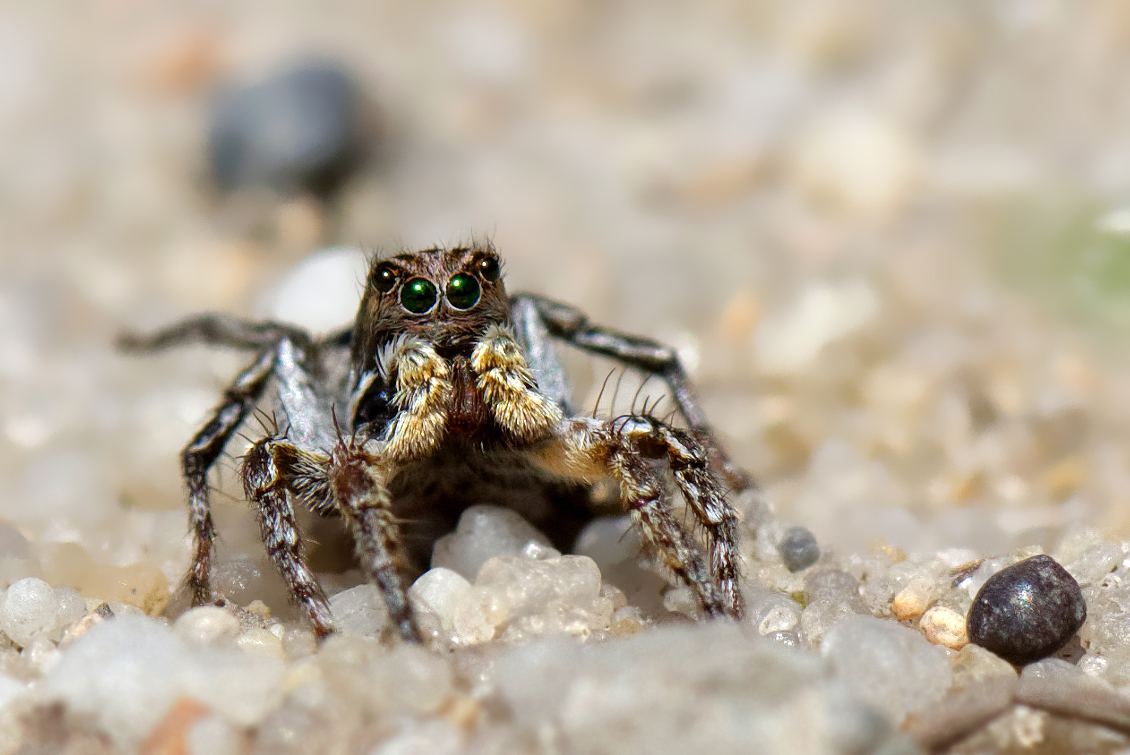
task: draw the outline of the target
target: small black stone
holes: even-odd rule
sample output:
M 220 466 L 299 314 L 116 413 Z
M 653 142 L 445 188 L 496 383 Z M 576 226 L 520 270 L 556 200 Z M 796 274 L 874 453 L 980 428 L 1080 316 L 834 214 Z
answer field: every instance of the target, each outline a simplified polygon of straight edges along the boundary
M 359 163 L 361 152 L 360 105 L 355 86 L 348 74 L 332 63 L 319 61 L 298 65 L 260 83 L 223 92 L 216 101 L 212 115 L 208 147 L 210 165 L 216 183 L 225 190 L 258 185 L 270 187 L 282 192 L 309 191 L 321 197 L 328 197 Z
M 814 534 L 806 528 L 801 526 L 796 526 L 787 530 L 777 546 L 778 551 L 787 569 L 791 572 L 796 572 L 804 569 L 816 562 L 820 556 L 820 549 Z
M 1080 587 L 1074 578 L 1050 556 L 1042 555 L 1027 559 L 1002 570 L 988 579 L 975 597 L 967 618 L 968 633 L 972 642 L 1019 666 L 1044 658 L 1062 648 L 1081 627 L 1086 617 L 1086 606 Z

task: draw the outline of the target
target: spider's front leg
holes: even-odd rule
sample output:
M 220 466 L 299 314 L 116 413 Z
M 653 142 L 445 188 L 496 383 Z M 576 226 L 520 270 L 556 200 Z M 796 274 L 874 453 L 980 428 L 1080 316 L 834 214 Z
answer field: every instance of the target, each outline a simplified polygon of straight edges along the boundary
M 209 499 L 208 474 L 233 435 L 254 408 L 279 365 L 280 354 L 299 354 L 299 361 L 304 363 L 316 353 L 314 340 L 303 330 L 286 324 L 268 321 L 253 321 L 221 314 L 210 313 L 191 317 L 149 334 L 125 333 L 118 338 L 118 347 L 128 353 L 147 353 L 195 343 L 260 352 L 255 360 L 243 370 L 225 391 L 223 400 L 213 411 L 208 420 L 181 452 L 182 470 L 189 496 L 189 524 L 193 540 L 193 560 L 186 578 L 186 585 L 190 592 L 192 605 L 201 605 L 211 602 L 210 575 L 215 534 Z M 341 335 L 335 335 L 335 346 Z
M 309 499 L 325 499 L 328 482 L 325 473 L 327 457 L 306 452 L 287 442 L 268 437 L 255 443 L 244 457 L 241 472 L 246 496 L 254 505 L 258 516 L 261 538 L 271 560 L 283 578 L 292 599 L 304 608 L 318 636 L 325 637 L 332 631 L 331 615 L 326 597 L 308 565 L 303 540 L 298 528 L 291 500 L 298 489 Z
M 384 468 L 377 457 L 367 452 L 355 441 L 342 439 L 331 454 L 329 477 L 334 499 L 353 536 L 358 560 L 362 568 L 381 593 L 391 621 L 404 640 L 421 642 L 420 633 L 412 615 L 400 569 L 403 559 L 397 523 L 392 513 Z
M 367 442 L 339 436 L 326 464 L 325 473 L 333 505 L 343 517 L 352 534 L 360 566 L 381 594 L 392 622 L 403 639 L 419 643 L 421 637 L 411 611 L 400 567 L 404 560 L 399 535 L 398 523 L 393 515 L 387 484 L 398 464 L 428 455 L 443 439 L 451 403 L 450 368 L 426 340 L 407 337 L 391 342 L 382 356 L 390 382 L 395 386 L 392 402 L 398 411 L 379 436 Z
M 332 622 L 327 600 L 308 565 L 304 544 L 295 519 L 292 500 L 300 499 L 312 508 L 323 512 L 338 511 L 343 517 L 353 537 L 360 566 L 380 592 L 394 625 L 404 639 L 419 642 L 420 636 L 410 610 L 399 567 L 402 560 L 397 525 L 391 511 L 384 470 L 386 465 L 354 440 L 340 439 L 329 455 L 306 451 L 286 441 L 270 438 L 255 443 L 244 458 L 242 473 L 246 495 L 258 512 L 262 540 L 273 563 L 282 576 L 292 599 L 303 608 L 320 638 L 332 633 Z
M 707 616 L 741 618 L 744 608 L 737 582 L 737 518 L 709 464 L 709 451 L 691 434 L 675 429 L 651 417 L 624 417 L 602 422 L 582 418 L 563 423 L 563 444 L 547 447 L 541 456 L 551 470 L 564 473 L 573 468 L 589 478 L 608 471 L 619 482 L 621 496 L 647 547 L 674 575 L 691 588 Z M 664 493 L 664 474 L 653 462 L 664 458 L 697 523 L 705 529 L 710 551 L 709 563 L 691 534 L 681 525 Z

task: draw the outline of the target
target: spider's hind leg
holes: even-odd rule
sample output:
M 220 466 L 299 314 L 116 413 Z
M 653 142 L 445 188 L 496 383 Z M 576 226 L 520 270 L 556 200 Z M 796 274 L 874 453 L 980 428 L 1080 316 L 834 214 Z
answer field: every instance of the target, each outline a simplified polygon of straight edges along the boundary
M 209 420 L 182 451 L 182 469 L 189 495 L 189 523 L 193 539 L 193 562 L 185 579 L 191 594 L 192 605 L 201 605 L 211 602 L 210 575 L 215 530 L 211 512 L 207 477 L 209 472 L 231 437 L 251 412 L 261 396 L 274 369 L 276 350 L 272 348 L 265 351 L 237 377 L 225 392 L 223 401 L 214 411 Z
M 273 346 L 284 337 L 299 343 L 308 343 L 312 340 L 307 333 L 293 326 L 273 321 L 256 321 L 218 313 L 208 313 L 189 317 L 152 333 L 142 334 L 129 332 L 121 334 L 117 340 L 117 346 L 124 351 L 142 353 L 162 350 L 182 345 L 201 344 L 252 350 Z

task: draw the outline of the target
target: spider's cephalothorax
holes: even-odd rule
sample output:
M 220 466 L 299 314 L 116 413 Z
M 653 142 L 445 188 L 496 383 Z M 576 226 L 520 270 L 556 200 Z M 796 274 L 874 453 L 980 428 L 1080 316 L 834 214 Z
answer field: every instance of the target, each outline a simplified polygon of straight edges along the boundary
M 420 639 L 406 596 L 407 577 L 425 565 L 434 537 L 452 528 L 461 510 L 477 502 L 503 502 L 566 543 L 585 519 L 582 491 L 599 479 L 612 478 L 649 551 L 694 592 L 706 616 L 741 616 L 742 605 L 737 586 L 736 516 L 726 500 L 718 473 L 739 490 L 752 484 L 714 440 L 673 350 L 660 344 L 591 325 L 579 310 L 537 296 L 505 293 L 498 254 L 488 244 L 401 254 L 372 262 L 355 324 L 349 329 L 318 339 L 292 326 L 209 315 L 192 318 L 153 335 L 122 339 L 128 349 L 155 349 L 194 340 L 258 351 L 255 360 L 235 379 L 209 421 L 183 451 L 195 553 L 187 581 L 195 605 L 212 600 L 209 581 L 214 530 L 208 501 L 207 472 L 272 382 L 277 386 L 280 430 L 252 444 L 240 467 L 245 491 L 258 514 L 263 542 L 294 598 L 304 608 L 320 636 L 333 630 L 327 600 L 308 566 L 293 507 L 297 502 L 323 515 L 341 515 L 353 537 L 359 564 L 380 590 L 402 637 Z M 645 414 L 607 420 L 573 416 L 550 336 L 665 379 L 690 429 L 684 431 Z M 707 553 L 681 524 L 665 494 L 666 466 L 706 538 Z M 337 378 L 331 364 L 347 349 L 349 369 Z
M 433 450 L 440 439 L 449 435 L 469 441 L 529 441 L 547 434 L 560 418 L 560 408 L 539 392 L 515 338 L 510 311 L 511 304 L 501 280 L 500 260 L 492 250 L 455 248 L 399 255 L 376 262 L 371 268 L 353 332 L 351 354 L 352 421 L 354 430 L 385 431 L 388 453 L 403 460 L 419 456 L 425 447 Z

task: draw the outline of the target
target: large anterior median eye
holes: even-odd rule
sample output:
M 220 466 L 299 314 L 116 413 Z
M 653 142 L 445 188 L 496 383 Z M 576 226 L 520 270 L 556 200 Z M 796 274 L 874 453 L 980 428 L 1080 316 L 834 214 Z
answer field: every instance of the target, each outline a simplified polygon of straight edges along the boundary
M 480 299 L 481 291 L 480 285 L 473 276 L 465 273 L 457 273 L 448 281 L 445 291 L 445 295 L 448 301 L 454 308 L 463 310 L 472 308 Z
M 401 303 L 405 309 L 414 314 L 423 314 L 434 307 L 438 299 L 437 290 L 431 282 L 423 278 L 413 278 L 404 283 L 401 292 Z

